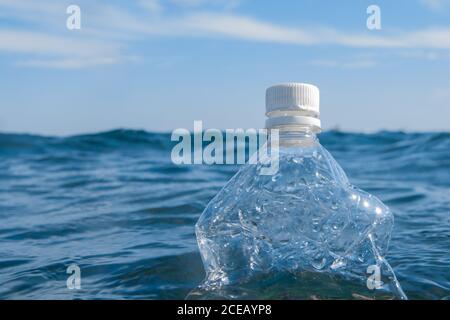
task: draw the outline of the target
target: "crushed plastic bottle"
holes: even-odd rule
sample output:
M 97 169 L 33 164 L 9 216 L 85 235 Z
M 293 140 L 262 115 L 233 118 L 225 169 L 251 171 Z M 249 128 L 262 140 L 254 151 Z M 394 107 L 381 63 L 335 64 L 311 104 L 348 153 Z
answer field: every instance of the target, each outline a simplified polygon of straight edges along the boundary
M 265 127 L 279 129 L 279 171 L 272 176 L 261 174 L 262 164 L 244 166 L 208 204 L 196 225 L 197 240 L 207 276 L 199 289 L 205 297 L 236 298 L 274 298 L 272 293 L 260 294 L 269 287 L 273 289 L 277 284 L 284 281 L 284 288 L 293 284 L 300 287 L 300 293 L 291 288 L 289 294 L 276 294 L 275 298 L 318 298 L 407 299 L 385 257 L 393 224 L 393 214 L 380 200 L 350 184 L 344 172 L 327 150 L 320 145 L 316 133 L 320 131 L 319 108 L 319 92 L 317 87 L 305 84 L 289 83 L 268 88 L 266 96 L 267 121 Z

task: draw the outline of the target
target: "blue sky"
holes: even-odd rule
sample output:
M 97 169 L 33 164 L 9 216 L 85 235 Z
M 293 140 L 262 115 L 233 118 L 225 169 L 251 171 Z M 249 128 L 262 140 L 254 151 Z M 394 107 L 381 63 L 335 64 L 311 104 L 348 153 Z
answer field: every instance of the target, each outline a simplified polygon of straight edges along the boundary
M 194 120 L 203 120 L 206 128 L 261 128 L 264 124 L 264 96 L 266 87 L 276 83 L 293 81 L 313 83 L 321 89 L 321 116 L 324 129 L 336 128 L 351 131 L 403 130 L 410 131 L 450 130 L 450 0 L 347 1 L 321 0 L 288 1 L 250 0 L 139 0 L 118 1 L 66 0 L 0 0 L 0 131 L 63 135 L 107 130 L 117 128 L 132 128 L 156 131 L 171 131 L 176 128 L 192 128 Z M 67 8 L 71 3 L 81 7 L 81 30 L 66 29 Z M 381 8 L 381 30 L 368 30 L 366 9 L 373 3 Z

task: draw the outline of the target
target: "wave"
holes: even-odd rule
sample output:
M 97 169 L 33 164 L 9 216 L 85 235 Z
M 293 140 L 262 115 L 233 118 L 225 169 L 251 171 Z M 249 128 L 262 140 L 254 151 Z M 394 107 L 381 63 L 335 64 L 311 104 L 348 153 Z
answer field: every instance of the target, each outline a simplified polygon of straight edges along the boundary
M 204 275 L 194 232 L 194 224 L 203 209 L 240 166 L 176 166 L 171 162 L 170 153 L 175 142 L 170 140 L 170 134 L 121 129 L 104 132 L 64 137 L 49 137 L 36 135 L 0 133 L 0 240 L 3 245 L 0 253 L 0 272 L 3 285 L 0 289 L 0 298 L 173 298 L 182 299 L 198 285 Z M 353 183 L 376 195 L 389 205 L 394 212 L 396 221 L 388 257 L 409 299 L 446 299 L 449 295 L 448 253 L 450 198 L 450 132 L 425 133 L 383 132 L 369 134 L 326 131 L 319 136 L 321 142 L 340 163 Z M 83 276 L 83 291 L 78 293 L 65 288 L 66 267 L 72 263 L 80 264 Z M 283 291 L 266 283 L 266 289 L 256 282 L 242 292 L 257 292 L 264 289 L 267 296 L 282 297 Z M 300 284 L 287 278 L 279 283 L 292 283 L 287 298 L 305 298 L 306 292 Z M 318 292 L 317 297 L 327 296 L 327 292 Z

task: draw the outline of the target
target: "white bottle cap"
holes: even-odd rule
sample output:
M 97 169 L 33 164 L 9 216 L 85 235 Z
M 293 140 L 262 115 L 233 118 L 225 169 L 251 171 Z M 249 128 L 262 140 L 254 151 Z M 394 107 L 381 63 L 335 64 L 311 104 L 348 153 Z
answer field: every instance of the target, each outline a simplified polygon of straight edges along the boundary
M 321 128 L 319 106 L 319 101 L 320 97 L 319 90 L 316 86 L 310 84 L 300 83 L 286 83 L 273 86 L 266 90 L 266 115 L 269 117 L 266 121 L 266 128 L 285 127 L 296 127 L 307 126 L 311 127 L 313 131 L 320 132 Z

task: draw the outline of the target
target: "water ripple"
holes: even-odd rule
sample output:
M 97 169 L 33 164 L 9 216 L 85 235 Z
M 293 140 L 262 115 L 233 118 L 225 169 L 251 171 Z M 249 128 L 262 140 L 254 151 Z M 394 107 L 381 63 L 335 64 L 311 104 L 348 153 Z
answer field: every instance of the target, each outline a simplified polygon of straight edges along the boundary
M 0 133 L 0 299 L 71 299 L 129 299 L 182 299 L 201 282 L 204 275 L 194 233 L 194 224 L 207 203 L 236 171 L 239 166 L 174 166 L 170 160 L 170 151 L 174 144 L 169 135 L 129 130 L 115 130 L 110 132 L 61 138 Z M 320 139 L 346 170 L 351 181 L 386 201 L 395 213 L 396 222 L 388 259 L 396 270 L 400 281 L 408 296 L 415 299 L 448 299 L 450 295 L 449 247 L 450 239 L 450 133 L 420 133 L 382 132 L 375 134 L 346 133 L 331 131 L 321 135 Z M 66 289 L 67 267 L 72 263 L 78 264 L 82 271 L 82 290 L 76 291 Z M 267 296 L 278 296 L 265 288 Z

